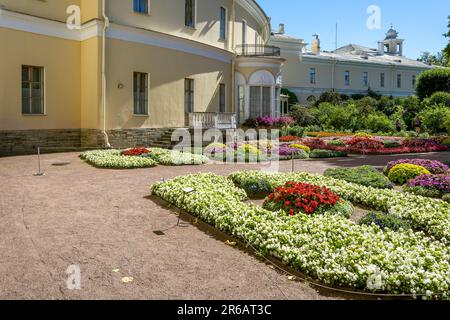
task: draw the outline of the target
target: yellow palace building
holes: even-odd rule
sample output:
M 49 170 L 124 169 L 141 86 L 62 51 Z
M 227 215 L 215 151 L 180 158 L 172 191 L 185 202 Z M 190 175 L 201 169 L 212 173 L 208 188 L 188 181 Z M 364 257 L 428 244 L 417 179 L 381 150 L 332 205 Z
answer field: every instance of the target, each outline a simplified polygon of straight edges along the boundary
M 280 72 L 284 61 L 278 48 L 267 45 L 271 35 L 270 20 L 258 4 L 253 0 L 0 0 L 0 156 L 33 152 L 33 147 L 83 147 L 111 145 L 115 147 L 148 146 L 156 143 L 174 128 L 235 128 L 249 118 L 276 114 L 280 97 L 281 79 Z

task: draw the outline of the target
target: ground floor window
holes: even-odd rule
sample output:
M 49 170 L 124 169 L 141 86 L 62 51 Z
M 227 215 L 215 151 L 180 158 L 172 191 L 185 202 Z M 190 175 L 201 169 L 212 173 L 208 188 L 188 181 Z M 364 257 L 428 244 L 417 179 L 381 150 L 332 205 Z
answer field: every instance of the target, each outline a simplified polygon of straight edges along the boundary
M 133 85 L 134 101 L 134 115 L 148 115 L 148 99 L 149 77 L 147 73 L 135 72 L 134 73 Z
M 254 119 L 262 116 L 271 116 L 271 87 L 261 86 L 250 86 L 250 118 Z
M 44 68 L 40 67 L 30 66 L 22 66 L 22 113 L 26 115 L 35 115 L 44 114 Z
M 185 111 L 186 113 L 190 113 L 194 112 L 194 80 L 192 79 L 185 79 Z

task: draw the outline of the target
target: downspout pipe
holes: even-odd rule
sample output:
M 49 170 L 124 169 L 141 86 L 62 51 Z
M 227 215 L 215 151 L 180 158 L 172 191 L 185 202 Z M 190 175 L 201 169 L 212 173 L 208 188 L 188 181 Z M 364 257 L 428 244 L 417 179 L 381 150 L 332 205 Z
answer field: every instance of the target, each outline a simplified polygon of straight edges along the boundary
M 103 19 L 102 40 L 102 103 L 103 125 L 102 132 L 104 136 L 105 142 L 105 147 L 112 148 L 109 142 L 109 138 L 106 129 L 106 83 L 107 85 L 106 76 L 106 34 L 109 27 L 109 19 L 106 14 L 106 0 L 102 0 L 102 15 Z

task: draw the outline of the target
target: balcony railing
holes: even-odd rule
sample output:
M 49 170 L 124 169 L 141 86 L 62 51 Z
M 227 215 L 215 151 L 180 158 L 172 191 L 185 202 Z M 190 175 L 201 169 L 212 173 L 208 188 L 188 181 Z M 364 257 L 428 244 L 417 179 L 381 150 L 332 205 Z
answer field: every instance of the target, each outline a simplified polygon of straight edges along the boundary
M 189 126 L 192 128 L 215 129 L 237 129 L 237 118 L 236 114 L 232 113 L 211 113 L 207 112 L 203 113 L 196 112 L 194 113 L 189 113 Z
M 278 57 L 282 54 L 280 48 L 274 46 L 260 45 L 238 45 L 236 48 L 237 55 L 240 56 L 252 56 L 256 57 L 259 56 L 274 57 Z

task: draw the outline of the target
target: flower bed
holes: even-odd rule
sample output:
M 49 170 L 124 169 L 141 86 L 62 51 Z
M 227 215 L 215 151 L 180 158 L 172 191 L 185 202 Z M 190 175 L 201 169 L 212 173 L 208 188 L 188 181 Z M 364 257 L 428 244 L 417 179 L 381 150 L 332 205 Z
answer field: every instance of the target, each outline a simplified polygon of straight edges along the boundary
M 385 189 L 392 189 L 393 185 L 386 176 L 373 167 L 369 166 L 361 166 L 363 167 L 351 168 L 344 168 L 330 169 L 326 170 L 324 174 L 325 176 L 349 182 L 371 187 Z
M 181 165 L 200 165 L 208 162 L 208 158 L 204 156 L 157 148 L 150 149 L 142 148 L 133 148 L 135 149 L 119 150 L 100 150 L 84 152 L 80 156 L 80 158 L 97 168 L 117 169 L 130 169 L 154 167 L 158 165 L 176 166 Z
M 274 189 L 276 190 L 265 199 L 263 207 L 268 210 L 277 212 L 278 211 L 283 211 L 292 216 L 299 214 L 315 215 L 318 214 L 331 213 L 342 214 L 348 218 L 350 217 L 353 212 L 353 207 L 346 205 L 345 201 L 341 200 L 339 196 L 334 194 L 326 188 L 303 183 L 287 182 L 284 186 Z
M 368 226 L 360 226 L 340 216 L 327 214 L 312 217 L 305 215 L 289 216 L 281 212 L 273 212 L 254 205 L 247 205 L 242 202 L 246 196 L 244 191 L 234 186 L 231 180 L 211 174 L 199 174 L 186 176 L 152 186 L 151 190 L 153 194 L 194 215 L 215 227 L 250 244 L 266 256 L 272 256 L 328 285 L 348 287 L 370 291 L 397 294 L 425 294 L 430 298 L 449 298 L 450 280 L 448 276 L 450 252 L 447 246 L 420 233 L 416 233 L 411 230 L 385 231 L 374 225 Z M 293 177 L 310 178 L 319 182 L 323 179 L 329 182 L 336 181 L 328 178 L 321 178 L 305 174 L 293 176 L 243 172 L 235 174 L 235 178 L 259 175 L 258 178 L 267 179 L 275 183 Z M 182 190 L 189 187 L 195 188 L 195 192 L 184 194 Z M 371 286 L 374 276 L 381 280 L 378 286 Z
M 393 161 L 389 162 L 385 168 L 384 169 L 384 174 L 388 174 L 393 167 L 399 164 L 411 164 L 423 167 L 427 169 L 430 173 L 437 174 L 441 174 L 445 173 L 450 170 L 449 168 L 450 167 L 445 164 L 438 161 L 433 160 L 421 159 L 399 159 L 401 160 Z
M 398 164 L 391 169 L 388 174 L 388 177 L 391 182 L 396 183 L 402 185 L 414 178 L 421 175 L 431 174 L 428 170 L 421 166 L 410 164 Z
M 315 149 L 310 154 L 310 158 L 317 159 L 331 158 L 346 157 L 348 153 L 336 151 L 331 150 L 327 150 Z
M 417 194 L 424 196 L 440 198 L 447 194 L 450 194 L 450 173 L 445 174 L 437 175 L 423 175 L 419 176 L 412 180 L 410 180 L 404 188 L 405 191 Z
M 257 171 L 242 171 L 229 176 L 237 186 L 247 189 L 251 185 L 250 181 L 256 185 L 272 186 L 271 193 L 276 188 L 281 186 L 290 181 L 306 183 L 326 187 L 344 199 L 353 203 L 361 205 L 375 211 L 381 211 L 404 219 L 410 222 L 413 227 L 417 230 L 421 230 L 445 242 L 450 241 L 450 204 L 440 200 L 428 198 L 387 189 L 379 189 L 371 187 L 367 187 L 328 177 L 303 172 L 299 173 L 279 174 L 269 174 Z

